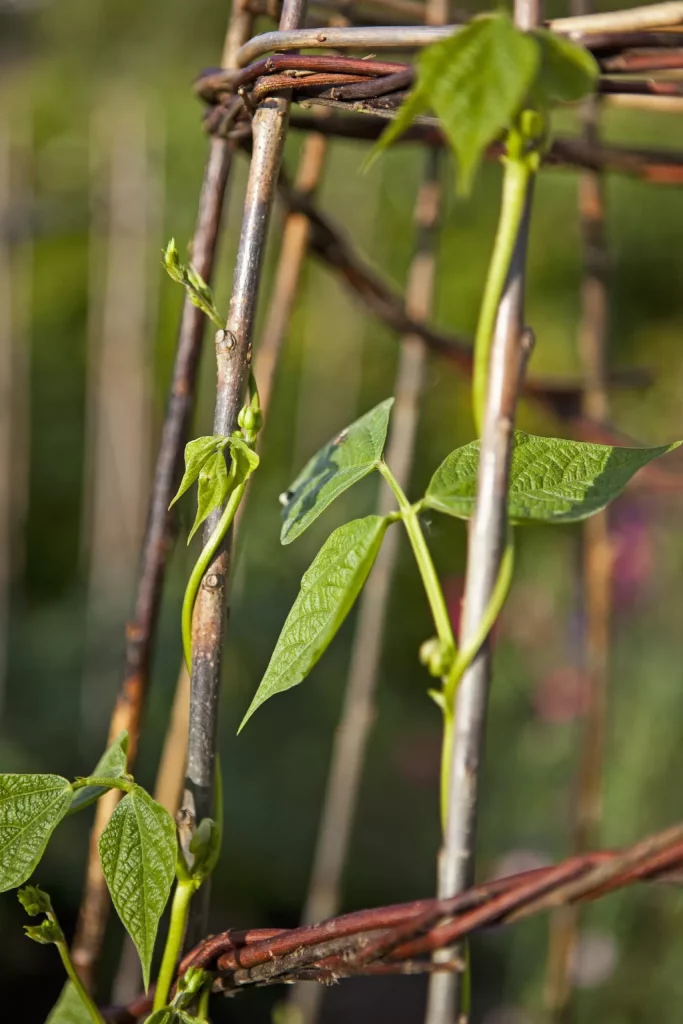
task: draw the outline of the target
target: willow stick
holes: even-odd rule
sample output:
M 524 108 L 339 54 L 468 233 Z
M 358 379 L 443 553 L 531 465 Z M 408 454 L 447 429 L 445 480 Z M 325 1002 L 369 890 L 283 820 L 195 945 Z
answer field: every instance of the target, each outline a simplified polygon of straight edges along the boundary
M 533 189 L 533 175 L 529 176 L 524 187 L 524 205 L 508 273 L 496 317 L 487 375 L 475 509 L 469 528 L 466 572 L 460 643 L 464 648 L 475 637 L 484 618 L 494 591 L 508 537 L 507 497 L 512 444 L 516 409 L 532 337 L 525 328 L 524 307 L 526 255 Z M 465 673 L 456 694 L 444 839 L 439 858 L 438 895 L 442 899 L 461 893 L 472 884 L 474 873 L 480 773 L 483 754 L 488 698 L 492 672 L 492 651 L 487 639 Z M 426 1017 L 427 1024 L 452 1024 L 462 1008 L 461 974 L 456 972 L 431 975 Z M 539 0 L 515 0 L 515 21 L 518 28 L 527 31 L 539 23 Z M 440 951 L 438 961 L 453 957 L 453 949 Z
M 226 328 L 216 335 L 217 378 L 214 433 L 229 435 L 237 426 L 237 418 L 244 399 L 252 359 L 251 345 L 262 264 L 269 221 L 285 140 L 290 102 L 289 95 L 265 99 L 256 109 L 253 119 L 253 145 L 241 233 L 233 281 L 233 288 Z M 212 816 L 217 734 L 218 699 L 220 687 L 223 643 L 226 618 L 231 536 L 230 531 L 225 543 L 208 568 L 198 592 L 193 618 L 191 687 L 186 786 L 181 810 L 188 825 Z M 204 934 L 207 926 L 210 885 L 205 884 L 192 903 L 187 940 L 191 946 Z M 295 29 L 305 17 L 305 0 L 284 0 L 280 25 L 281 30 Z M 204 544 L 208 542 L 221 514 L 221 509 L 208 518 L 204 533 Z

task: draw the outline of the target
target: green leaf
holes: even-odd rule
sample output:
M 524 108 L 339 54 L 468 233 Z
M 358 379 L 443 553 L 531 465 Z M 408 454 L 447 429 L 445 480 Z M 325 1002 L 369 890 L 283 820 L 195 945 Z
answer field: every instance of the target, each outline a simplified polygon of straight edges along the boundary
M 200 526 L 216 508 L 220 508 L 227 496 L 229 489 L 229 480 L 225 457 L 222 451 L 216 451 L 204 464 L 199 474 L 197 511 L 194 523 L 188 537 L 188 545 Z
M 232 459 L 235 465 L 235 479 L 238 484 L 246 479 L 258 466 L 260 461 L 258 454 L 242 439 L 238 437 L 232 437 L 230 440 L 230 450 Z
M 575 102 L 594 90 L 600 74 L 599 66 L 591 53 L 566 38 L 556 35 L 545 29 L 538 29 L 533 32 L 534 37 L 541 45 L 541 62 L 534 88 L 534 97 L 544 106 L 554 102 Z
M 172 501 L 170 507 L 188 490 L 199 476 L 202 469 L 207 462 L 220 448 L 224 447 L 228 439 L 220 435 L 213 435 L 201 437 L 189 442 L 185 448 L 185 472 L 178 491 Z
M 50 896 L 38 886 L 28 885 L 18 891 L 17 896 L 20 903 L 29 916 L 36 916 L 41 913 L 46 914 L 52 912 L 52 906 Z
M 76 988 L 71 981 L 67 981 L 63 988 L 59 998 L 44 1024 L 93 1024 L 89 1011 L 81 999 Z
M 119 803 L 103 832 L 99 842 L 99 851 L 103 871 L 115 908 L 137 947 L 142 965 L 145 988 L 148 987 L 151 962 L 159 920 L 167 902 L 175 871 L 176 849 L 176 830 L 172 817 L 139 786 L 135 786 Z
M 459 165 L 458 191 L 463 195 L 469 191 L 474 174 L 487 146 L 495 140 L 520 111 L 534 80 L 540 59 L 540 47 L 532 37 L 516 28 L 507 14 L 502 12 L 477 19 L 447 39 L 423 50 L 418 59 L 417 82 L 395 121 L 380 141 L 382 148 L 404 131 L 416 115 L 430 107 L 440 120 Z
M 54 944 L 64 942 L 64 935 L 59 925 L 56 921 L 45 919 L 38 925 L 33 926 L 25 925 L 24 930 L 27 937 L 40 944 Z
M 128 731 L 122 730 L 100 759 L 91 774 L 92 777 L 118 779 L 126 773 L 127 755 L 129 740 Z M 83 809 L 93 803 L 108 790 L 102 786 L 87 786 L 74 792 L 69 813 L 73 813 Z
M 164 267 L 171 278 L 178 283 L 184 286 L 188 299 L 211 319 L 218 328 L 222 329 L 223 322 L 216 307 L 211 289 L 198 272 L 192 265 L 186 266 L 180 262 L 180 258 L 174 239 L 171 239 L 166 248 L 162 250 Z
M 265 674 L 240 727 L 240 731 L 259 706 L 272 696 L 299 684 L 315 665 L 336 634 L 354 603 L 368 575 L 379 550 L 388 522 L 384 517 L 371 516 L 344 524 L 332 533 L 302 578 L 300 591 L 283 627 Z
M 52 833 L 69 809 L 72 797 L 72 788 L 67 779 L 54 775 L 32 775 L 6 774 L 0 776 L 0 892 L 22 885 L 32 873 L 42 856 Z
M 285 495 L 286 502 L 281 537 L 282 544 L 291 543 L 320 515 L 335 498 L 374 469 L 383 453 L 393 398 L 389 398 L 378 405 L 344 430 L 312 457 Z
M 539 522 L 555 523 L 580 521 L 599 511 L 620 494 L 635 472 L 655 458 L 677 448 L 682 443 L 646 448 L 617 447 L 553 438 L 540 437 L 517 431 L 514 436 L 509 489 L 509 516 L 514 523 Z M 460 518 L 469 518 L 474 510 L 480 443 L 475 441 L 451 453 L 437 470 L 431 480 L 423 502 L 427 507 Z

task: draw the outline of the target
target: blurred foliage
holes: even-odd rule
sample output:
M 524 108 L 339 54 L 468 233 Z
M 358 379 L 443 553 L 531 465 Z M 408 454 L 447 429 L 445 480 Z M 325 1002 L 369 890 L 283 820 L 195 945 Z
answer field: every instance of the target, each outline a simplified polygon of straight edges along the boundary
M 3 771 L 85 772 L 103 748 L 122 656 L 124 613 L 112 613 L 106 641 L 97 652 L 102 684 L 97 699 L 97 727 L 84 734 L 82 707 L 87 554 L 83 547 L 86 433 L 91 117 L 108 96 L 125 88 L 143 96 L 156 134 L 159 173 L 164 181 L 164 216 L 149 256 L 159 303 L 153 350 L 154 439 L 156 443 L 171 368 L 181 295 L 161 277 L 158 254 L 167 237 L 190 238 L 206 144 L 189 84 L 200 68 L 218 61 L 227 10 L 214 0 L 57 0 L 34 3 L 0 4 L 3 119 L 32 138 L 32 209 L 18 212 L 17 250 L 26 250 L 33 270 L 30 334 L 30 488 L 23 571 L 14 583 L 0 766 Z M 371 512 L 378 481 L 360 484 L 291 548 L 280 549 L 278 497 L 311 452 L 348 421 L 391 393 L 397 350 L 393 334 L 369 317 L 320 264 L 309 262 L 295 309 L 239 551 L 225 673 L 221 752 L 225 776 L 227 843 L 213 888 L 212 931 L 230 925 L 293 925 L 302 906 L 331 745 L 347 667 L 353 623 L 349 623 L 306 684 L 265 707 L 238 740 L 234 732 L 262 674 L 302 573 L 323 537 L 347 515 Z M 499 631 L 481 820 L 480 875 L 502 866 L 559 858 L 570 849 L 581 705 L 580 602 L 578 595 L 578 528 L 521 530 L 517 578 Z M 683 770 L 681 660 L 683 546 L 679 498 L 630 491 L 612 511 L 615 544 L 626 544 L 616 579 L 610 727 L 606 747 L 603 844 L 622 844 L 681 817 L 677 780 Z M 346 878 L 346 908 L 410 899 L 433 892 L 438 832 L 437 792 L 440 722 L 416 656 L 419 643 L 432 632 L 414 566 L 402 556 L 393 590 L 375 726 Z M 646 391 L 613 393 L 614 419 L 630 435 L 652 445 L 683 436 L 680 340 L 683 318 L 683 193 L 614 177 L 607 185 L 611 261 L 610 346 L 613 365 L 650 367 L 656 382 Z M 576 1020 L 616 1024 L 675 1020 L 683 995 L 681 897 L 668 886 L 619 893 L 587 911 L 583 920 L 614 949 L 613 968 L 576 994 Z M 528 315 L 538 339 L 531 372 L 575 374 L 580 266 L 575 174 L 549 169 L 539 180 L 531 244 Z M 320 200 L 374 263 L 401 286 L 411 255 L 412 209 L 423 158 L 412 146 L 398 147 L 362 178 L 363 146 L 339 140 L 332 148 Z M 435 320 L 451 330 L 472 333 L 498 209 L 499 168 L 487 165 L 468 202 L 456 201 L 448 167 Z M 538 920 L 473 941 L 475 1022 L 540 1022 L 548 922 Z M 0 986 L 3 1009 L 29 1023 L 42 1021 L 62 985 L 55 957 L 21 938 L 21 910 L 6 896 L 0 903 Z M 414 471 L 415 494 L 447 451 L 472 438 L 468 383 L 442 360 L 430 359 Z M 152 785 L 180 659 L 179 608 L 190 556 L 179 542 L 170 566 L 138 776 Z M 327 994 L 325 1021 L 421 1020 L 422 980 L 348 982 Z M 64 823 L 36 879 L 50 891 L 66 930 L 73 927 L 87 847 L 88 814 Z M 683 146 L 683 123 L 673 116 L 611 110 L 605 117 L 605 136 L 612 140 Z M 455 613 L 461 592 L 465 539 L 462 525 L 434 518 L 427 531 Z M 226 233 L 216 287 L 219 308 L 227 308 L 245 174 L 240 162 L 230 186 Z M 276 993 L 253 992 L 217 1008 L 215 1020 L 267 1022 Z M 208 351 L 203 366 L 195 435 L 205 433 L 212 417 L 213 364 Z M 522 429 L 561 434 L 563 425 L 525 402 L 519 417 Z M 122 935 L 115 927 L 108 943 L 103 988 L 115 969 Z M 261 317 L 276 260 L 277 229 L 267 254 Z M 291 133 L 285 162 L 293 170 L 301 138 Z M 128 591 L 112 607 L 129 607 Z M 192 510 L 182 507 L 184 533 Z M 572 128 L 572 113 L 557 119 Z

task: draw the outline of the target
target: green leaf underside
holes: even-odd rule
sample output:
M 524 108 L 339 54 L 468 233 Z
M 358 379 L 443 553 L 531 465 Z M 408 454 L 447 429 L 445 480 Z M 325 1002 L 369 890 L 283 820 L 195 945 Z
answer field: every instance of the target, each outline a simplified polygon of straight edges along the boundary
M 593 90 L 599 77 L 599 67 L 591 53 L 567 39 L 556 35 L 545 29 L 536 29 L 533 34 L 541 49 L 541 61 L 537 79 L 534 85 L 534 97 L 543 105 L 555 102 L 575 102 Z
M 517 30 L 507 14 L 503 12 L 475 20 L 449 38 L 424 50 L 418 59 L 416 85 L 377 146 L 383 149 L 407 129 L 416 116 L 430 107 L 436 114 L 455 153 L 460 171 L 458 186 L 461 193 L 467 193 L 478 164 L 486 148 L 510 123 L 521 108 L 534 80 L 540 61 L 540 46 L 532 37 Z
M 296 539 L 327 507 L 338 496 L 373 470 L 383 453 L 393 398 L 389 398 L 379 404 L 344 430 L 312 457 L 291 486 L 284 512 L 284 520 L 281 532 L 281 542 L 286 545 Z
M 370 516 L 344 524 L 331 534 L 302 578 L 300 591 L 288 616 L 274 650 L 268 667 L 255 696 L 240 726 L 241 730 L 257 708 L 269 698 L 301 683 L 330 644 L 353 605 L 368 575 L 379 550 L 389 521 L 384 517 Z
M 220 508 L 228 494 L 229 488 L 228 472 L 225 457 L 222 451 L 216 451 L 204 464 L 199 474 L 198 485 L 197 511 L 194 523 L 188 537 L 188 544 L 201 525 L 215 509 Z
M 122 730 L 100 759 L 91 774 L 92 777 L 117 779 L 124 775 L 126 771 L 129 739 L 127 731 Z M 75 791 L 71 802 L 70 811 L 74 812 L 82 809 L 96 800 L 107 791 L 105 787 L 99 786 L 89 786 Z
M 71 981 L 67 981 L 63 988 L 59 998 L 44 1024 L 92 1024 L 92 1019 L 89 1012 Z
M 620 494 L 635 472 L 657 457 L 677 448 L 681 442 L 651 448 L 626 448 L 530 435 L 522 432 L 515 432 L 511 464 L 508 511 L 511 520 L 518 523 L 531 522 L 564 523 L 582 520 L 599 511 Z M 480 443 L 475 441 L 451 453 L 437 470 L 431 480 L 423 502 L 427 507 L 460 518 L 469 518 L 474 511 Z
M 72 797 L 72 789 L 68 780 L 57 775 L 30 775 L 6 774 L 0 776 L 0 891 L 5 891 L 21 885 L 29 878 L 42 856 L 52 833 L 69 809 Z
M 214 455 L 218 448 L 226 439 L 219 435 L 201 437 L 189 442 L 185 448 L 185 472 L 178 491 L 172 501 L 171 506 L 189 489 L 198 477 L 206 462 Z
M 137 785 L 121 800 L 103 832 L 99 842 L 99 851 L 103 872 L 115 907 L 123 923 L 137 947 L 142 965 L 145 988 L 148 987 L 151 961 L 159 920 L 167 902 L 175 871 L 176 847 L 176 832 L 172 816 Z

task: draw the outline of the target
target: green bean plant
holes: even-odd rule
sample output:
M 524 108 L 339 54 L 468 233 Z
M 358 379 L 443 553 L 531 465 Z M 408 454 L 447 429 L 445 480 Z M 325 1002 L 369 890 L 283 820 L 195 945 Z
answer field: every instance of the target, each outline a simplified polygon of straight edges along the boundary
M 146 1024 L 194 1024 L 208 1019 L 209 974 L 194 969 L 185 974 L 173 989 L 190 902 L 217 864 L 222 833 L 220 779 L 217 784 L 215 818 L 199 821 L 188 848 L 181 846 L 175 821 L 126 771 L 127 734 L 119 735 L 89 775 L 69 780 L 57 775 L 0 774 L 0 892 L 20 887 L 19 899 L 29 915 L 43 918 L 25 929 L 32 940 L 56 946 L 69 980 L 49 1019 L 52 1024 L 103 1024 L 102 1016 L 76 974 L 49 895 L 31 881 L 53 832 L 64 818 L 91 805 L 110 789 L 123 794 L 99 841 L 100 862 L 115 907 L 139 952 L 145 987 L 149 986 L 157 930 L 173 887 L 167 939 L 156 981 L 153 1010 Z M 486 637 L 505 599 L 513 573 L 513 546 L 509 542 L 490 604 L 470 644 L 458 648 L 435 566 L 421 525 L 421 514 L 435 512 L 467 521 L 474 510 L 480 443 L 476 440 L 448 454 L 434 473 L 424 494 L 412 501 L 403 491 L 383 456 L 393 400 L 389 397 L 341 432 L 312 458 L 283 497 L 282 544 L 292 543 L 344 491 L 374 471 L 379 473 L 396 498 L 394 512 L 352 520 L 332 532 L 302 578 L 300 590 L 240 729 L 267 699 L 302 682 L 332 641 L 364 585 L 387 531 L 399 524 L 406 530 L 434 623 L 435 636 L 424 641 L 418 655 L 435 682 L 428 691 L 443 714 L 442 814 L 447 791 L 456 692 L 461 676 Z M 597 65 L 585 50 L 542 29 L 522 33 L 503 12 L 481 16 L 446 40 L 424 50 L 418 58 L 416 85 L 378 145 L 380 151 L 426 109 L 436 113 L 455 154 L 460 193 L 466 193 L 485 149 L 496 142 L 501 148 L 504 171 L 501 212 L 476 335 L 473 392 L 474 420 L 481 432 L 493 328 L 533 182 L 549 140 L 551 104 L 578 100 L 596 87 Z M 519 433 L 514 434 L 508 501 L 510 525 L 569 523 L 587 518 L 614 500 L 637 470 L 679 444 L 645 448 L 615 447 Z M 182 634 L 185 659 L 190 667 L 192 614 L 200 581 L 228 531 L 258 460 L 255 447 L 262 421 L 257 388 L 253 377 L 233 435 L 199 437 L 186 446 L 184 475 L 175 500 L 197 483 L 197 514 L 189 539 L 213 511 L 222 510 L 191 574 L 183 603 Z M 208 286 L 191 266 L 182 265 L 173 240 L 162 255 L 165 269 L 221 332 L 223 324 Z
M 488 634 L 505 600 L 513 572 L 513 547 L 509 544 L 489 607 L 471 644 L 458 650 L 439 578 L 421 525 L 420 514 L 435 512 L 466 521 L 474 511 L 480 443 L 476 440 L 450 453 L 435 471 L 424 494 L 413 502 L 406 496 L 383 457 L 393 399 L 388 398 L 346 428 L 313 456 L 282 498 L 285 509 L 280 541 L 286 545 L 298 538 L 340 494 L 372 472 L 379 472 L 396 499 L 397 509 L 384 516 L 372 515 L 343 524 L 329 536 L 302 578 L 300 590 L 283 627 L 264 676 L 241 723 L 240 730 L 261 704 L 271 697 L 301 683 L 321 657 L 349 613 L 370 572 L 387 530 L 399 522 L 406 531 L 432 616 L 436 635 L 423 643 L 418 656 L 430 674 L 441 683 L 428 691 L 444 714 L 442 801 L 448 791 L 447 772 L 452 735 L 455 695 L 460 678 Z M 508 508 L 511 525 L 574 523 L 595 514 L 618 496 L 637 469 L 682 443 L 646 448 L 628 448 L 537 436 L 518 431 L 514 434 Z
M 303 681 L 343 623 L 368 576 L 388 528 L 398 521 L 405 527 L 431 612 L 436 635 L 422 643 L 419 658 L 440 684 L 428 691 L 443 713 L 441 816 L 445 825 L 456 692 L 461 677 L 486 638 L 505 601 L 513 575 L 514 551 L 511 528 L 519 524 L 577 522 L 599 511 L 619 494 L 636 470 L 676 446 L 623 448 L 515 433 L 508 495 L 509 537 L 492 597 L 473 639 L 458 650 L 440 583 L 420 522 L 421 512 L 434 511 L 465 520 L 473 514 L 476 495 L 479 444 L 476 440 L 448 455 L 434 474 L 424 495 L 411 503 L 382 457 L 392 402 L 389 398 L 343 431 L 311 459 L 284 497 L 283 545 L 292 542 L 344 490 L 373 471 L 379 472 L 394 494 L 398 508 L 392 513 L 352 521 L 333 532 L 303 577 L 300 591 L 285 623 L 264 676 L 240 728 L 266 699 Z M 426 49 L 418 56 L 416 84 L 370 156 L 370 162 L 416 118 L 430 108 L 438 117 L 456 159 L 458 192 L 466 195 L 487 146 L 500 142 L 504 172 L 499 223 L 485 286 L 475 340 L 473 386 L 473 414 L 478 433 L 483 425 L 488 369 L 494 325 L 526 207 L 528 191 L 550 141 L 550 108 L 556 102 L 575 102 L 594 89 L 599 74 L 595 60 L 586 50 L 542 28 L 523 33 L 503 11 L 478 17 L 449 38 Z

